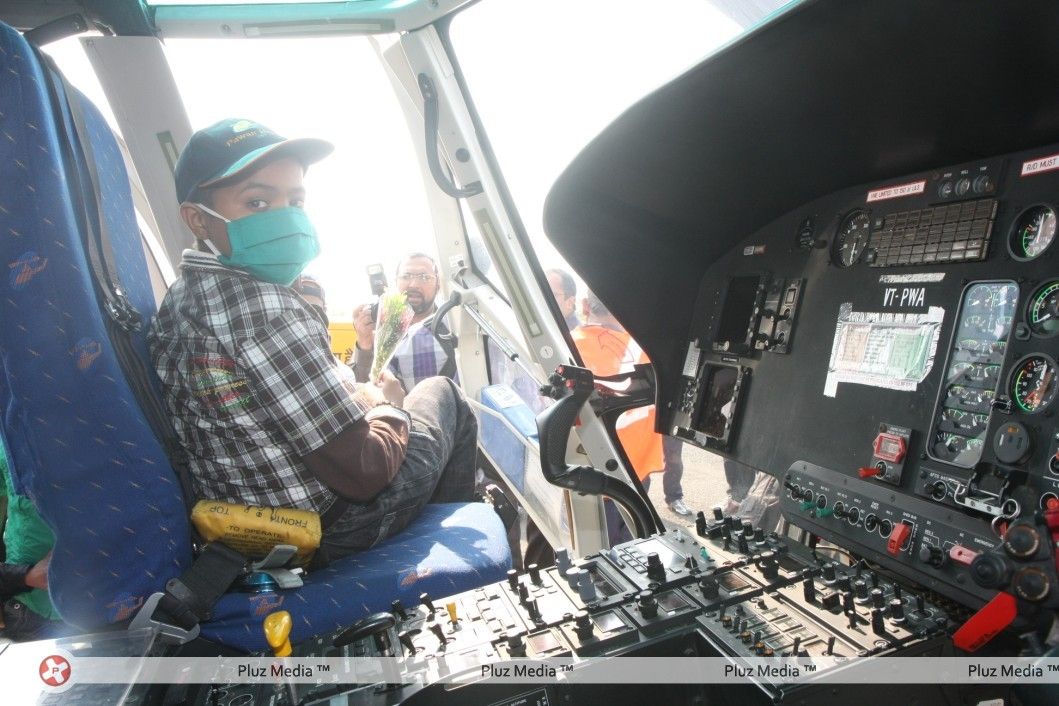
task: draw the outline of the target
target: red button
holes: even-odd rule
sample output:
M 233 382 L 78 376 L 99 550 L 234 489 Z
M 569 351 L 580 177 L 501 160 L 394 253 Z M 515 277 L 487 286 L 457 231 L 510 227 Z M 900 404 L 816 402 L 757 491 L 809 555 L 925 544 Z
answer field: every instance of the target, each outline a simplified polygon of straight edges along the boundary
M 898 522 L 894 527 L 888 539 L 887 546 L 888 553 L 895 556 L 899 554 L 903 545 L 908 538 L 910 534 L 912 527 L 904 522 Z
M 959 545 L 954 545 L 949 551 L 949 555 L 952 560 L 962 565 L 969 566 L 978 555 L 979 553 Z
M 860 478 L 868 478 L 876 476 L 881 475 L 886 471 L 880 468 L 872 466 L 874 467 L 864 467 L 859 469 L 858 472 Z

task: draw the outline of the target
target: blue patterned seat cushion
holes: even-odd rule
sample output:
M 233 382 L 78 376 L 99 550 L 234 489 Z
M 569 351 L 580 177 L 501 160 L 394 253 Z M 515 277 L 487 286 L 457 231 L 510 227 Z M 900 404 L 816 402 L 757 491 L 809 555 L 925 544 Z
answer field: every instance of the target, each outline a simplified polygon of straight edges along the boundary
M 304 586 L 296 590 L 250 594 L 228 593 L 217 603 L 214 620 L 202 626 L 202 637 L 248 651 L 267 649 L 260 623 L 270 612 L 280 609 L 290 611 L 294 621 L 292 637 L 295 643 L 312 636 L 346 626 L 368 613 L 389 609 L 392 601 L 399 598 L 407 608 L 416 605 L 421 592 L 439 598 L 500 580 L 511 566 L 511 554 L 502 522 L 490 505 L 482 503 L 428 505 L 420 516 L 404 531 L 369 550 L 337 561 L 327 568 L 307 575 Z
M 87 630 L 130 618 L 147 597 L 189 566 L 192 558 L 186 508 L 177 477 L 127 382 L 110 339 L 94 289 L 71 194 L 73 169 L 85 172 L 83 162 L 73 167 L 63 160 L 61 145 L 74 139 L 67 114 L 56 115 L 49 101 L 43 68 L 19 32 L 0 23 L 0 261 L 6 266 L 0 280 L 0 433 L 9 453 L 15 490 L 31 498 L 57 539 L 50 569 L 50 594 L 65 621 Z M 303 589 L 274 596 L 296 615 L 295 640 L 350 623 L 367 611 L 386 606 L 397 596 L 408 602 L 424 590 L 439 596 L 500 578 L 511 562 L 503 527 L 488 504 L 431 507 L 418 521 L 383 546 L 339 562 L 324 572 L 311 576 Z M 95 106 L 78 94 L 70 99 L 81 100 L 98 168 L 101 198 L 120 280 L 132 305 L 143 315 L 145 326 L 131 337 L 135 352 L 150 371 L 143 332 L 155 306 L 123 159 L 112 132 Z M 249 650 L 261 648 L 261 598 L 240 594 L 223 597 L 215 623 L 204 627 L 203 633 L 222 643 Z

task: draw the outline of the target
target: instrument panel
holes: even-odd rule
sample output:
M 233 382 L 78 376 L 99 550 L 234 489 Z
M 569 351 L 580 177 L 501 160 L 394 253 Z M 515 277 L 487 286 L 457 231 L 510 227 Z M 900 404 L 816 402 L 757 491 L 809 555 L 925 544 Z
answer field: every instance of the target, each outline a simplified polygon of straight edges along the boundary
M 860 553 L 875 556 L 909 578 L 941 587 L 971 604 L 965 568 L 975 553 L 996 545 L 1007 523 L 1059 502 L 1059 379 L 1059 247 L 1055 246 L 1059 197 L 1059 144 L 959 165 L 941 165 L 923 172 L 844 189 L 803 205 L 750 235 L 703 274 L 668 433 L 777 476 L 798 490 L 847 477 L 842 506 L 836 509 L 834 497 L 809 503 L 786 488 L 787 518 Z M 917 512 L 899 551 L 879 553 L 879 527 L 866 528 L 864 516 L 878 488 L 898 506 L 902 495 L 915 499 Z M 975 544 L 953 558 L 936 548 L 939 527 L 957 527 Z

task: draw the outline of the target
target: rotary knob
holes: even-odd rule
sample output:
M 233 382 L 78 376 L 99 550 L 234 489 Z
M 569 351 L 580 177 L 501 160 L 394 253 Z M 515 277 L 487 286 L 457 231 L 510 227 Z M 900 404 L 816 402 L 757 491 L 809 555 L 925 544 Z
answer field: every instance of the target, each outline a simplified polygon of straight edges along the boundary
M 576 631 L 579 637 L 583 639 L 590 637 L 593 633 L 593 625 L 591 617 L 587 611 L 581 610 L 576 613 L 575 620 Z
M 646 590 L 638 593 L 638 603 L 641 614 L 646 618 L 653 618 L 657 616 L 657 602 L 652 591 Z

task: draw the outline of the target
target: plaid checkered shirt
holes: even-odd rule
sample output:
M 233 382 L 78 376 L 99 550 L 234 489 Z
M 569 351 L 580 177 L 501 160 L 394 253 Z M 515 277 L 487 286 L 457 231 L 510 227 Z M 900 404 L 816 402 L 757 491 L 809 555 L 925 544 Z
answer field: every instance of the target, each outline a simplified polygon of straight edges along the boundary
M 418 323 L 409 328 L 398 344 L 394 355 L 388 367 L 402 383 L 406 391 L 410 391 L 421 381 L 434 376 L 443 375 L 459 382 L 452 350 L 444 347 L 427 326 Z M 443 323 L 438 326 L 438 335 L 447 336 L 449 332 Z
M 373 403 L 358 389 L 351 371 L 333 358 L 324 321 L 289 288 L 261 281 L 245 273 L 222 266 L 213 255 L 188 250 L 183 253 L 181 278 L 170 288 L 148 335 L 152 358 L 163 385 L 165 399 L 177 433 L 190 458 L 191 469 L 201 497 L 269 507 L 294 507 L 324 512 L 336 496 L 307 470 L 300 459 L 334 439 L 339 433 L 365 417 Z

